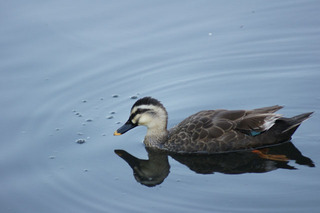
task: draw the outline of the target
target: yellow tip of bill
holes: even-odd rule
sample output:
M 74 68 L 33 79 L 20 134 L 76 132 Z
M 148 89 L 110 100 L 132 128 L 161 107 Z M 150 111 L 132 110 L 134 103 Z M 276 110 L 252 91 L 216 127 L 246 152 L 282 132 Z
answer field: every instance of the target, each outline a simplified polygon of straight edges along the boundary
M 113 135 L 116 136 L 118 136 L 122 134 L 120 133 L 116 131 L 115 131 Z

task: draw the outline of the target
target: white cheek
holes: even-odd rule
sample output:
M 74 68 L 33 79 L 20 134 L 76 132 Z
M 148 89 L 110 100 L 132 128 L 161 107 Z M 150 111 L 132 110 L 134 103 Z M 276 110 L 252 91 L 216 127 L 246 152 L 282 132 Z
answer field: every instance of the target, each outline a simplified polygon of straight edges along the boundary
M 141 116 L 139 120 L 139 124 L 137 125 L 142 125 L 147 126 L 151 123 L 152 119 L 149 115 L 145 114 Z

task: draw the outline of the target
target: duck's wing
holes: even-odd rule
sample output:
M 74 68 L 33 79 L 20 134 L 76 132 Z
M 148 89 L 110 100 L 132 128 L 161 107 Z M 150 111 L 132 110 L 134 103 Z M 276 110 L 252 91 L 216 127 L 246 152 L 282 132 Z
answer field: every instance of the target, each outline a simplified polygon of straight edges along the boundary
M 277 105 L 275 106 L 267 107 L 250 110 L 213 110 L 201 111 L 189 117 L 184 120 L 170 131 L 172 134 L 170 135 L 178 140 L 186 139 L 187 138 L 193 140 L 205 139 L 210 140 L 217 138 L 221 136 L 227 132 L 232 130 L 239 131 L 243 133 L 250 134 L 250 131 L 261 132 L 266 130 L 270 128 L 274 123 L 277 119 L 281 117 L 279 114 L 272 113 L 282 108 L 282 107 Z
M 168 145 L 171 149 L 175 149 L 175 147 L 182 148 L 187 152 L 202 151 L 215 152 L 245 148 L 247 144 L 243 144 L 238 141 L 248 141 L 255 138 L 251 136 L 259 135 L 262 132 L 273 126 L 275 121 L 281 117 L 280 115 L 272 113 L 281 108 L 280 106 L 274 106 L 272 107 L 268 107 L 251 110 L 214 110 L 202 111 L 188 117 L 175 127 L 170 130 L 169 135 Z M 230 142 L 234 142 L 231 145 Z
M 265 131 L 272 127 L 277 119 L 281 118 L 281 114 L 275 114 L 276 111 L 282 108 L 282 106 L 275 105 L 275 106 L 260 108 L 252 110 L 240 110 L 222 111 L 217 115 L 212 118 L 218 122 L 213 122 L 219 127 L 224 127 L 220 125 L 224 122 L 233 123 L 233 129 L 238 130 L 244 132 L 251 132 L 249 131 L 261 132 Z

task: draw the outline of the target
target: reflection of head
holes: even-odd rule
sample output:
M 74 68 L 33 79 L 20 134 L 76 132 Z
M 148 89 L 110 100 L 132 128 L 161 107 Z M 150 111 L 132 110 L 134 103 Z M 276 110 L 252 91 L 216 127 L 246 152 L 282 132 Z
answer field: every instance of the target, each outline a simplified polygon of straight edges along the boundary
M 162 153 L 155 153 L 149 154 L 149 160 L 147 160 L 139 159 L 135 157 L 123 150 L 115 150 L 115 153 L 123 159 L 129 164 L 133 171 L 133 174 L 137 182 L 138 182 L 149 187 L 152 187 L 161 184 L 168 175 L 169 174 L 170 166 L 169 164 L 167 155 Z

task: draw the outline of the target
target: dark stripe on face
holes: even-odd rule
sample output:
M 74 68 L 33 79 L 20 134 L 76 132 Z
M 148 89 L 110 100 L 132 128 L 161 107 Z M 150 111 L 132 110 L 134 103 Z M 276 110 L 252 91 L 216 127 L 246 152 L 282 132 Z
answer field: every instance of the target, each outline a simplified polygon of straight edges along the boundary
M 132 121 L 137 114 L 142 114 L 146 112 L 152 110 L 150 109 L 140 109 L 138 108 L 135 113 L 131 114 L 129 120 Z M 137 122 L 138 124 L 138 121 Z

